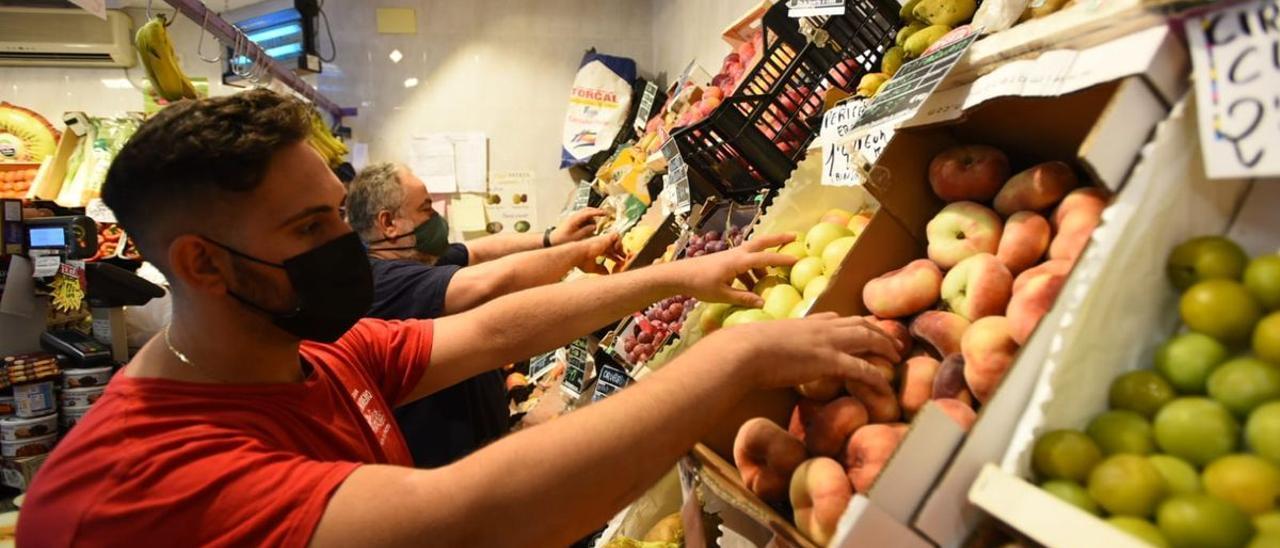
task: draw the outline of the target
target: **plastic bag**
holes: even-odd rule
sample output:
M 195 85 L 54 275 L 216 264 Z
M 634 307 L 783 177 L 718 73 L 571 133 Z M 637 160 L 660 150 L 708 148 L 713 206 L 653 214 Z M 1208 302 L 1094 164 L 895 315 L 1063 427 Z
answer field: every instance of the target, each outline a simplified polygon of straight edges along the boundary
M 636 65 L 633 59 L 597 54 L 594 49 L 585 53 L 571 89 L 563 134 L 561 169 L 585 163 L 596 153 L 610 149 L 627 120 L 632 100 L 632 83 L 636 75 Z

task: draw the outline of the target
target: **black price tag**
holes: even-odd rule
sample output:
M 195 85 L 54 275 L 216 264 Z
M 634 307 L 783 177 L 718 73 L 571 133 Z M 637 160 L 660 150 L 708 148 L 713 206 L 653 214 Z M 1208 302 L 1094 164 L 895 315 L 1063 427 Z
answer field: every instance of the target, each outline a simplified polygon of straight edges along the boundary
M 626 387 L 632 380 L 622 367 L 612 362 L 606 362 L 601 366 L 594 393 L 591 398 L 593 402 L 601 400 Z
M 566 371 L 564 380 L 561 388 L 573 397 L 579 397 L 586 385 L 590 371 L 590 365 L 587 339 L 579 339 L 566 348 Z
M 530 383 L 535 383 L 539 380 L 551 370 L 556 362 L 555 356 L 557 352 L 553 351 L 538 356 L 531 359 L 529 364 L 528 377 Z
M 592 192 L 591 183 L 586 181 L 578 183 L 572 198 L 572 199 L 560 216 L 565 217 L 572 213 L 583 209 L 589 206 Z
M 974 29 L 969 35 L 944 46 L 928 55 L 904 64 L 893 77 L 878 92 L 868 105 L 856 124 L 859 128 L 875 125 L 890 119 L 901 121 L 911 118 L 919 108 L 957 63 L 968 49 L 980 36 L 979 29 Z
M 652 81 L 648 81 L 645 86 L 637 112 L 634 123 L 634 128 L 637 133 L 643 133 L 651 116 L 656 97 L 658 90 L 656 83 Z

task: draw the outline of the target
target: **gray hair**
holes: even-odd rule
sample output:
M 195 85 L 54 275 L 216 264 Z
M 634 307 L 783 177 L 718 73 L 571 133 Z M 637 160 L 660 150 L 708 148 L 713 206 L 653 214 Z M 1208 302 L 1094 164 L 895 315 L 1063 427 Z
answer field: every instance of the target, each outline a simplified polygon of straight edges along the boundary
M 373 164 L 362 170 L 350 184 L 346 201 L 347 217 L 348 222 L 357 233 L 367 240 L 376 239 L 380 236 L 375 232 L 377 215 L 383 210 L 396 213 L 401 206 L 404 199 L 404 194 L 399 176 L 399 169 L 397 165 L 388 162 Z

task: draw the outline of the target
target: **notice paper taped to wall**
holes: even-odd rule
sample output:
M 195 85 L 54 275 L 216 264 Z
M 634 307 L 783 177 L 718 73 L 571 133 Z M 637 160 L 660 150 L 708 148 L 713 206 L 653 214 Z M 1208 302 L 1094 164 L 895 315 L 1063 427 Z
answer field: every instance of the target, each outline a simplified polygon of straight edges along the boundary
M 412 138 L 409 143 L 408 164 L 416 176 L 422 179 L 430 193 L 485 192 L 487 177 L 487 137 L 479 132 L 426 133 Z

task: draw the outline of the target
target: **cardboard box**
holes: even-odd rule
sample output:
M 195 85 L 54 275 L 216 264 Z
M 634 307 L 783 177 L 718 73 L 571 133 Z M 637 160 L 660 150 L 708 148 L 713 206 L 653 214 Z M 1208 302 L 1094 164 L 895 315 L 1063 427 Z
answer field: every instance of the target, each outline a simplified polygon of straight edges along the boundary
M 1113 378 L 1127 371 L 1150 368 L 1156 348 L 1179 328 L 1177 291 L 1167 283 L 1164 271 L 1166 257 L 1174 246 L 1194 236 L 1223 233 L 1239 242 L 1250 256 L 1273 252 L 1280 246 L 1280 221 L 1274 216 L 1274 204 L 1280 201 L 1280 188 L 1274 181 L 1210 180 L 1204 175 L 1193 100 L 1187 100 L 1165 121 L 1125 189 L 1110 209 L 1110 217 L 1095 238 L 1093 253 L 1108 257 L 1083 273 L 1091 289 L 1068 307 L 1072 320 L 1061 322 L 1054 345 L 1035 383 L 1036 388 L 998 465 L 989 464 L 968 490 L 971 502 L 1037 541 L 1050 545 L 1085 545 L 1086 539 L 1102 539 L 1117 532 L 1111 526 L 1048 495 L 1022 478 L 1030 478 L 1029 450 L 1038 434 L 1060 428 L 1083 428 L 1092 417 L 1107 409 L 1107 394 Z M 1038 519 L 1031 508 L 1060 520 Z M 1121 545 L 1109 542 L 1088 545 Z

